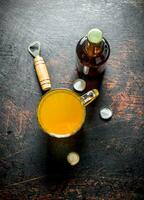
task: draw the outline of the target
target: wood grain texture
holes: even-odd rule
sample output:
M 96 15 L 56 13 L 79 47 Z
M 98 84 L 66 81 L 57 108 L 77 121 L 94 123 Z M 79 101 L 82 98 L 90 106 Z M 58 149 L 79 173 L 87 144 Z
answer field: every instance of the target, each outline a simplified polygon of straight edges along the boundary
M 82 0 L 78 1 L 54 0 L 20 0 L 0 0 L 0 200 L 21 200 L 25 199 L 50 200 L 68 199 L 107 200 L 139 200 L 144 199 L 144 103 L 144 56 L 143 58 L 144 46 L 143 42 L 144 34 L 144 0 L 120 0 L 116 2 L 115 0 Z M 28 45 L 35 40 L 40 40 L 42 49 L 41 54 L 49 67 L 49 71 L 53 88 L 60 87 L 72 88 L 72 83 L 77 76 L 75 65 L 75 48 L 78 41 L 81 37 L 87 33 L 89 28 L 97 27 L 103 30 L 104 34 L 111 46 L 111 54 L 107 64 L 107 69 L 102 79 L 98 80 L 87 80 L 87 90 L 96 87 L 100 89 L 100 95 L 98 99 L 87 108 L 87 117 L 86 122 L 82 130 L 72 138 L 59 140 L 53 139 L 42 133 L 37 123 L 36 116 L 36 107 L 42 95 L 34 70 L 33 61 L 27 50 Z M 99 109 L 104 105 L 112 107 L 114 113 L 113 117 L 109 122 L 102 121 L 99 117 Z M 80 154 L 81 160 L 77 166 L 71 168 L 66 161 L 66 156 L 69 151 L 76 151 Z
M 35 58 L 34 59 L 35 70 L 38 78 L 38 80 L 42 90 L 45 91 L 47 91 L 52 88 L 51 87 L 50 77 L 48 71 L 48 69 L 45 63 L 43 58 L 39 56 L 35 56 L 37 57 Z

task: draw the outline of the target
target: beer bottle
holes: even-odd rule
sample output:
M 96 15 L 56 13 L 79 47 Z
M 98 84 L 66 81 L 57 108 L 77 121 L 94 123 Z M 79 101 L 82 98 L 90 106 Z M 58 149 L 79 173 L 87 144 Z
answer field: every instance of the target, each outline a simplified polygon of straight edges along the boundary
M 87 76 L 92 76 L 94 77 L 104 72 L 106 66 L 105 65 L 106 62 L 109 57 L 110 53 L 110 47 L 108 42 L 103 36 L 103 35 L 102 31 L 96 28 L 89 30 L 88 34 L 80 39 L 76 47 L 76 55 L 77 59 L 76 61 L 76 65 L 78 72 L 83 74 Z

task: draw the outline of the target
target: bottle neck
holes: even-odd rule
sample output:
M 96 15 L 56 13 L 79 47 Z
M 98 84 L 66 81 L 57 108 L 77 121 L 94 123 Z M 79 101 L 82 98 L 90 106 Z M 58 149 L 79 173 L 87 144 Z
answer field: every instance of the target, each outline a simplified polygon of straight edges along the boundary
M 104 45 L 104 41 L 103 40 L 98 44 L 91 43 L 87 40 L 86 40 L 84 49 L 85 49 L 86 54 L 90 57 L 97 57 L 102 53 Z

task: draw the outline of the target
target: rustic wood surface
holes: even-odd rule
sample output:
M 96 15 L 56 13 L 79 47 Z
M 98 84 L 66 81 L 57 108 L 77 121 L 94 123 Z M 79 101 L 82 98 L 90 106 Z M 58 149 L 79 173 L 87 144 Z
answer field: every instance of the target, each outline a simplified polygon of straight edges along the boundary
M 70 200 L 82 199 L 91 200 L 139 200 L 144 199 L 144 77 L 144 0 L 121 0 L 117 1 L 113 0 L 74 0 L 70 1 L 64 0 L 0 0 L 0 200 L 22 200 L 26 199 L 41 200 Z M 101 83 L 96 80 L 88 80 L 88 86 L 87 90 L 96 86 L 100 88 L 100 95 L 98 99 L 87 108 L 87 117 L 86 122 L 82 130 L 78 134 L 71 138 L 64 140 L 57 140 L 50 138 L 40 130 L 36 118 L 36 107 L 42 95 L 34 70 L 32 57 L 28 53 L 27 48 L 30 43 L 36 40 L 41 42 L 42 50 L 42 54 L 49 68 L 53 88 L 60 87 L 72 88 L 72 83 L 77 76 L 75 68 L 75 48 L 78 41 L 87 31 L 94 27 L 98 27 L 102 29 L 111 46 L 111 54 L 107 65 L 107 69 Z M 80 154 L 81 160 L 77 166 L 73 167 L 68 166 L 64 156 L 70 151 L 76 151 Z M 100 119 L 99 114 L 99 109 L 105 105 L 111 107 L 114 113 L 113 118 L 106 122 Z

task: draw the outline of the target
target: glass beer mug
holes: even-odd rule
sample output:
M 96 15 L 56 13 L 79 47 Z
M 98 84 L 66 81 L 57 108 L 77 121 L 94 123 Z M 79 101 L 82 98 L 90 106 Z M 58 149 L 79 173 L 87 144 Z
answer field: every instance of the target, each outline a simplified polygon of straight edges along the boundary
M 79 96 L 78 94 L 71 90 L 63 88 L 59 88 L 61 89 L 55 89 L 48 92 L 44 95 L 38 105 L 37 112 L 37 116 L 39 124 L 43 131 L 52 136 L 59 138 L 65 138 L 75 134 L 77 132 L 78 132 L 84 123 L 86 115 L 86 106 L 94 100 L 99 94 L 98 90 L 96 89 L 91 90 L 84 94 L 85 95 Z

